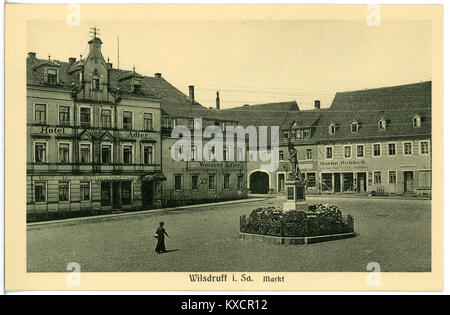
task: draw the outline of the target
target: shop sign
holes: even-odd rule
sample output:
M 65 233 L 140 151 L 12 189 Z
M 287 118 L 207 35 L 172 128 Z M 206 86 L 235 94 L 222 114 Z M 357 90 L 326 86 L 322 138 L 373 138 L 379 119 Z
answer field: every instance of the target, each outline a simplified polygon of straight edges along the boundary
M 352 167 L 361 168 L 365 168 L 367 167 L 367 163 L 363 160 L 342 160 L 340 161 L 320 161 L 319 164 L 321 167 L 326 168 L 346 167 L 350 168 Z
M 203 168 L 217 168 L 221 169 L 234 168 L 240 168 L 242 164 L 237 162 L 230 162 L 224 161 L 226 162 L 199 162 L 199 166 Z

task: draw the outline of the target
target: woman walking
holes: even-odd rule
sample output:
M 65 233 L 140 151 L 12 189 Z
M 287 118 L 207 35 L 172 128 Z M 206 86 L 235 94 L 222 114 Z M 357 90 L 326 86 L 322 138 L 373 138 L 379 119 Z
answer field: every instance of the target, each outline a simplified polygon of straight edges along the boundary
M 166 251 L 165 244 L 165 235 L 169 236 L 165 230 L 164 227 L 164 222 L 160 222 L 160 226 L 158 227 L 154 236 L 158 239 L 157 244 L 155 251 L 158 255 L 159 254 Z

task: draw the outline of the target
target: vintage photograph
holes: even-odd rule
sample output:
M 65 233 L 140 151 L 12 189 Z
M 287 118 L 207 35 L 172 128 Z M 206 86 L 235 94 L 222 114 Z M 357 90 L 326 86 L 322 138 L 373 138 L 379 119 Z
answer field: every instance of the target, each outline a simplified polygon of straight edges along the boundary
M 435 75 L 433 20 L 424 18 L 384 18 L 384 6 L 362 6 L 353 18 L 308 18 L 308 14 L 287 18 L 222 18 L 177 18 L 157 17 L 153 15 L 119 19 L 96 15 L 79 5 L 64 5 L 61 18 L 26 18 L 24 49 L 15 53 L 24 65 L 26 112 L 23 153 L 26 157 L 26 176 L 21 176 L 24 197 L 22 223 L 26 230 L 25 265 L 27 278 L 62 274 L 115 273 L 168 274 L 175 272 L 188 283 L 195 285 L 227 283 L 233 285 L 293 285 L 289 273 L 361 273 L 386 274 L 393 273 L 430 275 L 436 271 L 433 240 L 435 212 L 434 177 L 443 170 L 433 170 L 433 111 L 443 105 L 435 100 L 435 81 L 441 88 L 441 77 Z M 360 282 L 370 288 L 380 287 L 377 277 Z

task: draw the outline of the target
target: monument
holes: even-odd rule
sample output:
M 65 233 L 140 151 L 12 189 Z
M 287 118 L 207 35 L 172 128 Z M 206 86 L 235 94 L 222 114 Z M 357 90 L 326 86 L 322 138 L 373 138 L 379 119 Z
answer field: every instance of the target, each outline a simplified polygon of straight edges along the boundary
M 289 139 L 288 148 L 290 157 L 289 158 L 291 165 L 292 170 L 287 179 L 285 183 L 286 189 L 286 201 L 283 206 L 283 211 L 298 210 L 308 212 L 309 208 L 306 199 L 306 181 L 302 178 L 300 170 L 298 168 L 297 150 L 296 149 L 290 138 Z

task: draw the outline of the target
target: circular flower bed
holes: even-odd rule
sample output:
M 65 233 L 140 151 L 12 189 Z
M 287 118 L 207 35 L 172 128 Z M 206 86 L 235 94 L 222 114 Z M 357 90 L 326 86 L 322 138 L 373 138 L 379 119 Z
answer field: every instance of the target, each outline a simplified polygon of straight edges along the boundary
M 298 211 L 293 211 L 283 212 L 281 209 L 273 207 L 255 209 L 248 216 L 244 215 L 240 217 L 240 232 L 247 233 L 275 236 L 302 237 L 316 236 L 349 233 L 354 233 L 354 219 L 351 215 L 344 216 L 339 208 L 335 206 L 327 204 L 317 204 L 309 207 L 310 212 Z

